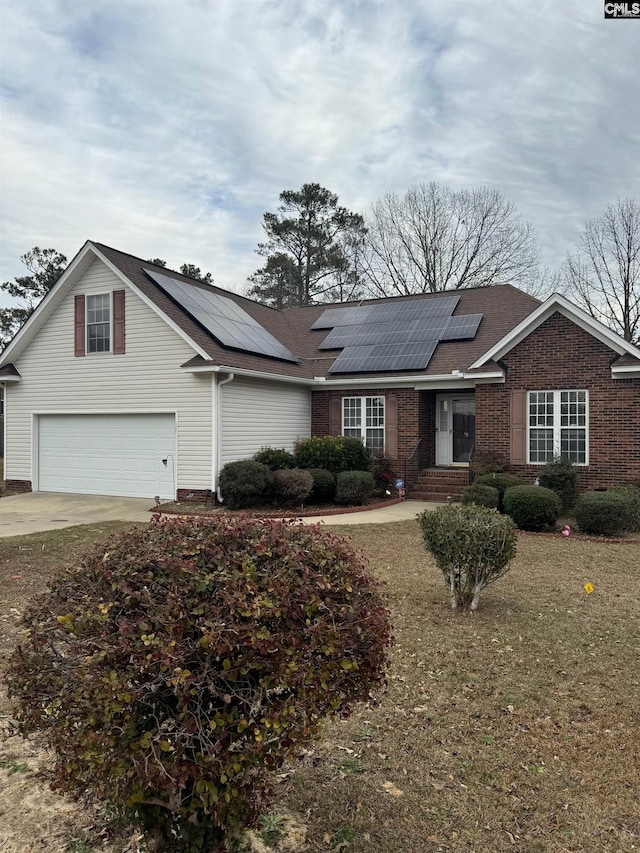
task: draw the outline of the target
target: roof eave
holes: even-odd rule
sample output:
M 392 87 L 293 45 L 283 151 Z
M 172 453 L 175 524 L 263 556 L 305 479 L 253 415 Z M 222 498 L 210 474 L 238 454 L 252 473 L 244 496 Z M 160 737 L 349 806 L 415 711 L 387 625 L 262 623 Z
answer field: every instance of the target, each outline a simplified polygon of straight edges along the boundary
M 636 365 L 624 365 L 616 366 L 615 364 L 611 366 L 612 379 L 623 379 L 640 378 L 640 364 Z

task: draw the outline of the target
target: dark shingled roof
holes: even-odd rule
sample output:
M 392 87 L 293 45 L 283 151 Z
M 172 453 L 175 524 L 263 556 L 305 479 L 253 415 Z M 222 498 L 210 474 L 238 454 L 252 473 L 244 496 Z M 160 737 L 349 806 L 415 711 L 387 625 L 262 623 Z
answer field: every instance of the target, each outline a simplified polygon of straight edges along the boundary
M 177 272 L 153 264 L 99 243 L 94 243 L 97 249 L 192 340 L 208 355 L 209 362 L 197 355 L 188 365 L 212 364 L 302 379 L 325 376 L 340 350 L 331 351 L 318 349 L 330 330 L 312 330 L 311 326 L 330 305 L 324 304 L 291 309 L 281 312 L 215 286 L 197 282 Z M 234 301 L 302 361 L 298 364 L 231 349 L 223 346 L 165 294 L 163 290 L 144 273 L 145 267 L 224 296 Z M 470 340 L 440 342 L 426 370 L 408 372 L 411 376 L 421 372 L 424 376 L 449 374 L 454 370 L 465 370 L 534 310 L 540 304 L 538 300 L 508 284 L 488 287 L 456 290 L 459 300 L 453 316 L 482 313 L 483 317 L 475 337 Z M 351 305 L 389 304 L 410 299 L 438 299 L 441 293 L 361 301 Z M 364 374 L 335 374 L 330 377 L 345 380 L 362 378 Z M 369 376 L 403 376 L 402 370 L 391 373 L 376 373 Z

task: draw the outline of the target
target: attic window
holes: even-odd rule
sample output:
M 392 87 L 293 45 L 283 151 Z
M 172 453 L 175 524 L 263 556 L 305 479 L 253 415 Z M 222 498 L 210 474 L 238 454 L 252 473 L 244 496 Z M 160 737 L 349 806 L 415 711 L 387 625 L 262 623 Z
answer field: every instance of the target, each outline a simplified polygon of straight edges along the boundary
M 100 294 L 96 295 L 87 295 L 86 310 L 87 353 L 109 352 L 111 344 L 110 336 L 111 322 L 111 303 L 110 294 Z

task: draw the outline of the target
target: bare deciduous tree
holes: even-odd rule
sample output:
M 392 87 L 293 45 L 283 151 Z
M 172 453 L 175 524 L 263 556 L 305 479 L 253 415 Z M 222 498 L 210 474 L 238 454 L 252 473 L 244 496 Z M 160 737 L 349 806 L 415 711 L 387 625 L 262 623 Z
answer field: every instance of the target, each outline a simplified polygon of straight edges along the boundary
M 577 248 L 568 254 L 564 267 L 564 272 L 567 288 L 572 297 L 594 317 L 608 326 L 631 342 L 640 342 L 640 204 L 635 199 L 624 199 L 608 206 L 602 215 L 587 222 Z
M 420 293 L 481 286 L 510 281 L 525 287 L 538 281 L 539 253 L 535 231 L 529 224 L 522 221 L 514 205 L 503 198 L 497 190 L 487 187 L 460 191 L 433 182 L 411 187 L 402 198 L 390 192 L 374 205 L 367 224 L 367 275 L 371 292 L 377 296 Z

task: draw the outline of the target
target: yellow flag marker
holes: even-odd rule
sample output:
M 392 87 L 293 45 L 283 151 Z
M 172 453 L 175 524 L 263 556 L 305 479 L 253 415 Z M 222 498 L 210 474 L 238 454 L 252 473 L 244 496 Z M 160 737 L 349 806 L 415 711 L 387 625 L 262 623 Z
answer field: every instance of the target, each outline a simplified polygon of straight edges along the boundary
M 594 587 L 591 582 L 587 582 L 583 587 L 586 593 L 589 595 L 594 591 Z

